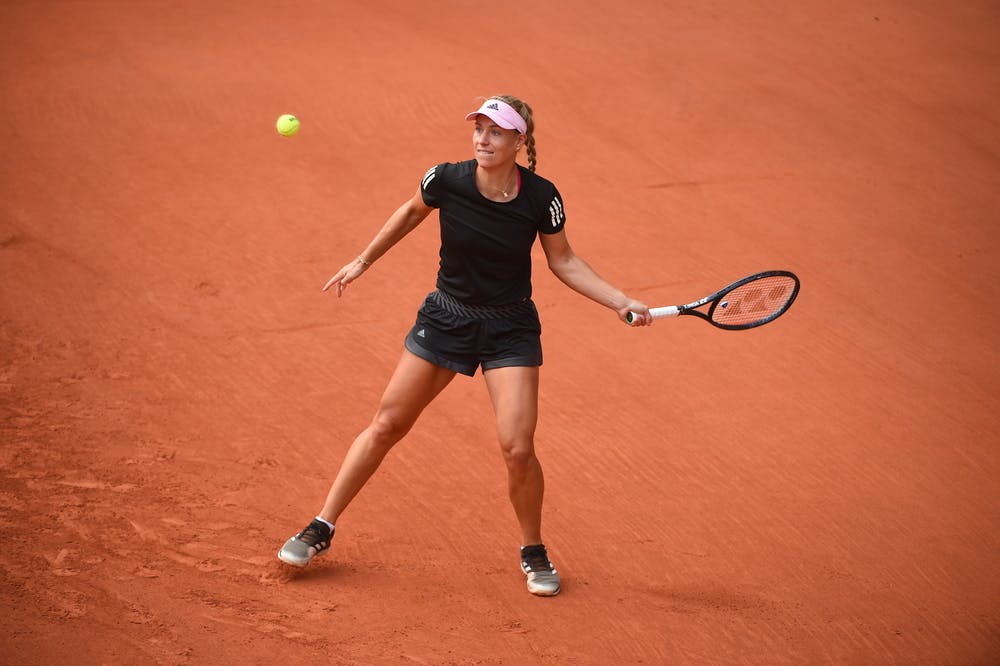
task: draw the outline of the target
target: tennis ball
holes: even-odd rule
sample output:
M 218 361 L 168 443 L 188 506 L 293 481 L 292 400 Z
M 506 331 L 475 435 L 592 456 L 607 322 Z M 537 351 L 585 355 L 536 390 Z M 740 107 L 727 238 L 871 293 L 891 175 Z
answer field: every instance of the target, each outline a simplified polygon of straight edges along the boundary
M 277 119 L 276 126 L 277 132 L 283 136 L 289 137 L 295 135 L 300 130 L 300 122 L 294 115 L 284 114 Z

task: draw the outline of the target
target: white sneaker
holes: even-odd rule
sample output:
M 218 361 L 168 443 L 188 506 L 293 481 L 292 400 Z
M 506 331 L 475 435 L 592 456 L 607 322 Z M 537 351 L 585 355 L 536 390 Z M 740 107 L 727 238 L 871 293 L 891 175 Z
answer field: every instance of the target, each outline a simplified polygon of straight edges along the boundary
M 315 519 L 298 534 L 290 538 L 278 552 L 278 558 L 285 563 L 298 567 L 304 567 L 310 562 L 312 558 L 320 554 L 329 548 L 333 536 L 333 532 L 328 525 Z
M 530 593 L 540 596 L 554 596 L 558 594 L 561 588 L 559 574 L 547 557 L 547 553 L 544 544 L 521 546 L 521 567 L 527 578 L 527 588 Z

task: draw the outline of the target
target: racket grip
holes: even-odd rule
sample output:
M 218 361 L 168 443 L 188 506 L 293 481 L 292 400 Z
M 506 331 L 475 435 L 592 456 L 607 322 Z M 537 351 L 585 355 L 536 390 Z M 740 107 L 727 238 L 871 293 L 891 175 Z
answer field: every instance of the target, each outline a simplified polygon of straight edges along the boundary
M 680 315 L 680 308 L 676 306 L 665 306 L 667 307 L 651 308 L 649 309 L 650 315 L 655 319 Z M 630 325 L 634 325 L 634 321 L 638 314 L 630 311 L 626 316 L 626 322 Z

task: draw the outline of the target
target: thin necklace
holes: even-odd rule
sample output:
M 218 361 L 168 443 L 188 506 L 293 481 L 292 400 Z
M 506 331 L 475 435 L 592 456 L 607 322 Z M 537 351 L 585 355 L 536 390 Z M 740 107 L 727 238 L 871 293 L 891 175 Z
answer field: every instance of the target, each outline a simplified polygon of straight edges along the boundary
M 515 166 L 514 172 L 509 180 L 506 188 L 499 190 L 502 194 L 504 198 L 509 198 L 508 190 L 512 187 L 515 178 L 517 174 L 517 167 Z

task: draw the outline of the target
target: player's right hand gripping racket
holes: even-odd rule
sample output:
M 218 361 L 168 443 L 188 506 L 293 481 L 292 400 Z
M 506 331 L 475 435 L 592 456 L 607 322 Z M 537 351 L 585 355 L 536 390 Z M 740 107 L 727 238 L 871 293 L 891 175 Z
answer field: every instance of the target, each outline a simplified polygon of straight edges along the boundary
M 789 309 L 798 294 L 800 285 L 796 275 L 788 271 L 766 271 L 743 278 L 704 298 L 684 305 L 650 308 L 650 313 L 654 318 L 671 317 L 681 315 L 695 315 L 722 329 L 731 330 L 740 330 L 752 328 L 771 322 Z M 631 312 L 625 317 L 630 326 L 637 315 Z M 704 312 L 699 309 L 707 304 L 709 308 Z

